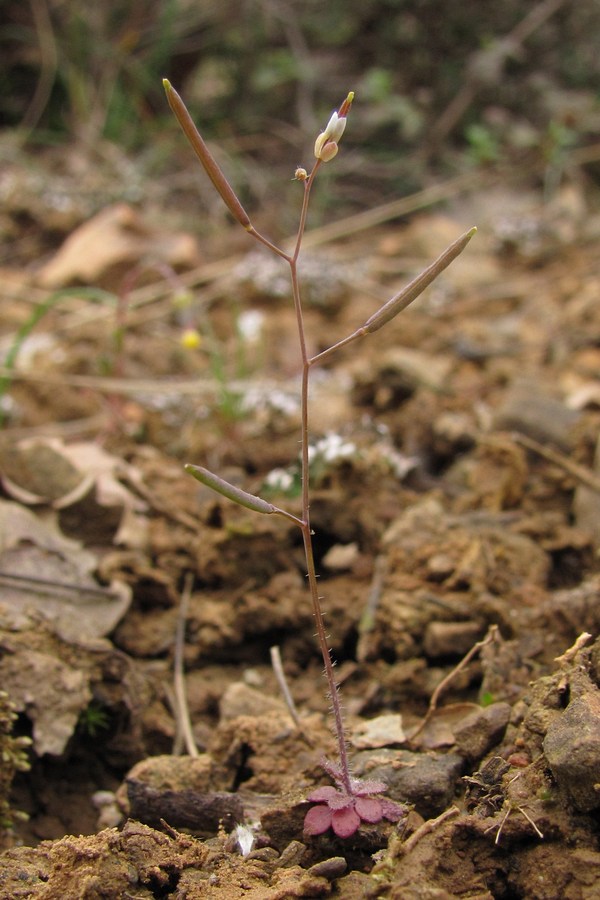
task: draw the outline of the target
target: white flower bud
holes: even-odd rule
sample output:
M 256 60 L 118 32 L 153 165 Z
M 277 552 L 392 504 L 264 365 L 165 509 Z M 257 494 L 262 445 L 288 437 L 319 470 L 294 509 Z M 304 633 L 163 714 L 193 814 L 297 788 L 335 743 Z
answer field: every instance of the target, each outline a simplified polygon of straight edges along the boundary
M 325 130 L 319 134 L 315 142 L 314 153 L 315 157 L 326 162 L 333 158 L 337 154 L 338 150 L 337 145 L 344 132 L 346 125 L 346 116 L 338 117 L 338 112 L 334 111 L 331 116 Z

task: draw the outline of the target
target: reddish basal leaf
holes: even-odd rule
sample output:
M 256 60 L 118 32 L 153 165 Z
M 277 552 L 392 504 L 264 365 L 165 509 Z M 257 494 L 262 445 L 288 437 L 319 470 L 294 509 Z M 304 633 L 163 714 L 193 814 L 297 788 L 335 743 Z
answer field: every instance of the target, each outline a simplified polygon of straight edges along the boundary
M 358 797 L 355 802 L 355 809 L 361 820 L 370 823 L 378 823 L 383 817 L 382 802 L 377 799 L 362 797 Z
M 352 778 L 351 781 L 352 791 L 354 796 L 364 796 L 381 793 L 387 790 L 387 786 L 384 782 L 373 780 L 365 780 Z
M 389 821 L 394 823 L 399 821 L 402 817 L 406 815 L 407 811 L 406 807 L 396 802 L 386 798 L 381 798 L 380 802 L 382 809 L 383 816 Z
M 312 802 L 322 802 L 327 803 L 335 797 L 339 792 L 332 786 L 324 786 L 316 789 L 306 798 Z
M 328 806 L 321 804 L 311 808 L 306 814 L 304 821 L 304 830 L 306 834 L 316 836 L 324 833 L 332 826 L 332 813 Z
M 349 837 L 357 831 L 360 826 L 361 819 L 353 807 L 354 806 L 350 806 L 344 809 L 334 811 L 331 817 L 331 826 L 334 832 L 338 837 L 345 838 Z

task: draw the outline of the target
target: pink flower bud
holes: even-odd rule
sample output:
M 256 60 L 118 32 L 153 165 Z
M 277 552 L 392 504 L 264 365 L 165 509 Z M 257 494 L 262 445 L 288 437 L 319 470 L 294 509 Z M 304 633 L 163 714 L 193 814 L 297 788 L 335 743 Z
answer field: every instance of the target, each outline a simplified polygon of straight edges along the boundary
M 323 162 L 329 161 L 337 155 L 338 151 L 338 144 L 333 141 L 327 141 L 321 149 L 319 157 Z

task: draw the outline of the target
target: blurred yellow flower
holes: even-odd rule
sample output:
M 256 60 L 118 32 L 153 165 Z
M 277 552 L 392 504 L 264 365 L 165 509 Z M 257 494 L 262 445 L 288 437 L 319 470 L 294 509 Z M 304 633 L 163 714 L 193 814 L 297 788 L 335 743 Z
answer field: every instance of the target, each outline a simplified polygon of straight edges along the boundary
M 198 348 L 202 343 L 202 336 L 195 328 L 186 328 L 181 334 L 180 339 L 181 345 L 187 349 L 193 350 Z

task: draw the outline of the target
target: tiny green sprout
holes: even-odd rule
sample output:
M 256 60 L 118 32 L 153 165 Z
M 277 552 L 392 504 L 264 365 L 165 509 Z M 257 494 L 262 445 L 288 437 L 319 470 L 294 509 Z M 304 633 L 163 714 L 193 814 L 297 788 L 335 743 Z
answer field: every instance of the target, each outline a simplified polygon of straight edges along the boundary
M 96 738 L 100 731 L 108 730 L 110 723 L 110 718 L 108 712 L 96 702 L 92 701 L 83 712 L 80 718 L 79 723 L 80 727 L 84 734 L 92 738 Z
M 487 691 L 483 692 L 480 698 L 480 705 L 485 708 L 491 705 L 496 702 L 494 696 L 491 692 Z
M 551 803 L 555 801 L 555 796 L 550 787 L 543 787 L 538 790 L 536 795 L 539 800 L 544 803 Z

